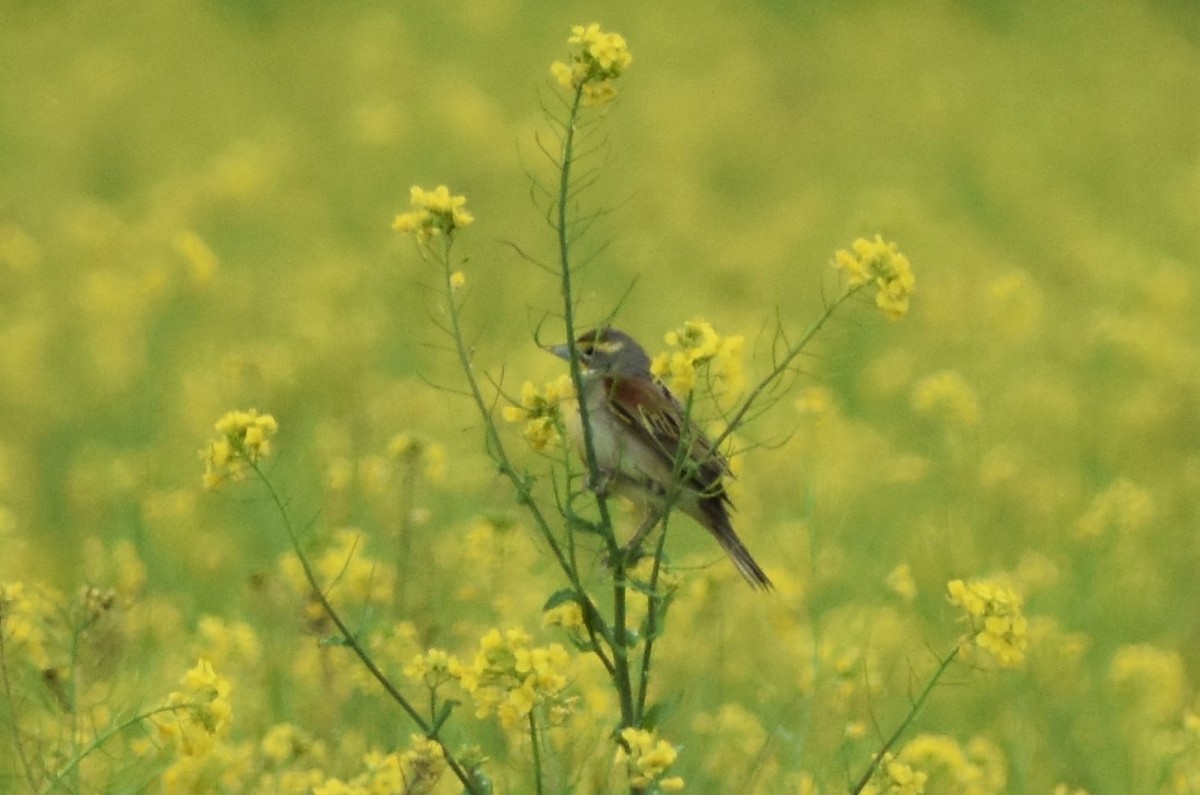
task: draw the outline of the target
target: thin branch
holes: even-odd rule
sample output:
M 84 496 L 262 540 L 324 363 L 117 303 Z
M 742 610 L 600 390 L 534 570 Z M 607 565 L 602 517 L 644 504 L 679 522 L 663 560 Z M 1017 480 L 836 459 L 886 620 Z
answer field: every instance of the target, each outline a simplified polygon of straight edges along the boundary
M 898 727 L 874 755 L 866 770 L 857 783 L 850 791 L 850 795 L 858 795 L 868 784 L 885 757 L 899 740 L 902 735 L 912 724 L 916 719 L 921 708 L 948 667 L 957 657 L 961 647 L 956 645 L 953 650 L 944 657 L 926 685 L 911 706 L 907 714 Z
M 429 723 L 397 688 L 376 664 L 367 650 L 363 647 L 324 593 L 308 559 L 301 546 L 282 497 L 256 461 L 250 461 L 249 465 L 267 489 L 268 493 L 284 523 L 293 550 L 300 562 L 307 581 L 325 613 L 336 626 L 344 644 L 351 649 L 375 679 L 427 737 L 435 742 L 441 747 L 448 766 L 466 790 L 472 793 L 479 792 L 475 779 L 454 757 L 451 751 Z

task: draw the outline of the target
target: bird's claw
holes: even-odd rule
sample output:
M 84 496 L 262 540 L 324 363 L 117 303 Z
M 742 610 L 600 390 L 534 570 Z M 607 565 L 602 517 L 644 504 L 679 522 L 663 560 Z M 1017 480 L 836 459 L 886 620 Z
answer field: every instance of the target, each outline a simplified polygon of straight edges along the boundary
M 598 473 L 597 475 L 589 479 L 589 490 L 602 499 L 606 499 L 609 495 L 609 488 L 611 483 L 612 477 L 609 473 Z

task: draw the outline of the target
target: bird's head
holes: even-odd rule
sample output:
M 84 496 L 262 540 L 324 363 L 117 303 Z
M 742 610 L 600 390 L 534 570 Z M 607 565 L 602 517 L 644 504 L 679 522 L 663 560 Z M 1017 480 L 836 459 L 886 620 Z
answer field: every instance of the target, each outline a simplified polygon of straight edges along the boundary
M 621 331 L 609 328 L 601 328 L 585 332 L 575 342 L 581 364 L 588 370 L 597 373 L 624 375 L 643 375 L 649 373 L 650 360 L 644 351 L 633 338 Z M 550 348 L 550 352 L 568 361 L 570 357 L 569 345 L 563 344 Z

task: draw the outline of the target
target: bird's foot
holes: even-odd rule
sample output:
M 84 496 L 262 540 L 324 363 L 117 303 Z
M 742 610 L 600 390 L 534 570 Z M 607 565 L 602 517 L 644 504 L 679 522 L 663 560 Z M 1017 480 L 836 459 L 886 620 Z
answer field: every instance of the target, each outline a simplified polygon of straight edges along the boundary
M 613 479 L 612 474 L 605 472 L 599 472 L 594 478 L 590 478 L 588 485 L 589 490 L 602 499 L 606 499 L 609 495 L 610 486 Z

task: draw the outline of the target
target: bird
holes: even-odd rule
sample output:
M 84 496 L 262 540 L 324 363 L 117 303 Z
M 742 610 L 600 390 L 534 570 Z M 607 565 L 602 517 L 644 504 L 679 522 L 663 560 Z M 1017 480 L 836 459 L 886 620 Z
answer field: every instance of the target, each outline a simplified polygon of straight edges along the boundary
M 625 548 L 634 549 L 667 509 L 674 478 L 682 479 L 670 507 L 677 508 L 706 529 L 718 542 L 747 582 L 756 589 L 771 590 L 774 586 L 734 530 L 729 515 L 733 505 L 723 483 L 731 473 L 728 463 L 708 438 L 691 422 L 677 398 L 651 372 L 651 361 L 642 347 L 628 334 L 613 328 L 597 328 L 579 335 L 575 346 L 581 367 L 583 403 L 586 409 L 597 466 L 602 483 L 592 486 L 603 493 L 624 496 L 649 510 L 648 519 Z M 587 458 L 579 414 L 567 418 L 567 431 L 583 457 Z M 570 361 L 570 346 L 563 344 L 547 348 L 552 354 Z M 676 461 L 686 438 L 685 464 L 676 470 Z

